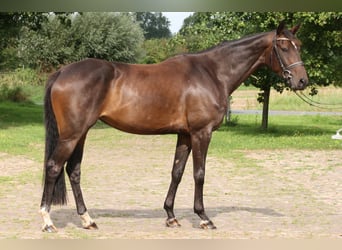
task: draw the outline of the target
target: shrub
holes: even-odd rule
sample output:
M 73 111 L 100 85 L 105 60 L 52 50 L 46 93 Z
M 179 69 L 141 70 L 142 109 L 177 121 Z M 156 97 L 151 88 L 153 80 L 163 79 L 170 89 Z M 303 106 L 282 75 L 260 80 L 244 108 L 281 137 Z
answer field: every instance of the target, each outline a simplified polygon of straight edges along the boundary
M 35 70 L 28 68 L 18 68 L 12 72 L 8 72 L 0 74 L 0 85 L 17 86 L 31 85 L 35 86 L 40 85 L 44 85 L 46 81 L 46 75 L 40 74 Z
M 0 101 L 4 101 L 21 102 L 27 102 L 29 101 L 28 96 L 23 90 L 20 86 L 9 87 L 9 86 L 4 84 L 0 86 Z

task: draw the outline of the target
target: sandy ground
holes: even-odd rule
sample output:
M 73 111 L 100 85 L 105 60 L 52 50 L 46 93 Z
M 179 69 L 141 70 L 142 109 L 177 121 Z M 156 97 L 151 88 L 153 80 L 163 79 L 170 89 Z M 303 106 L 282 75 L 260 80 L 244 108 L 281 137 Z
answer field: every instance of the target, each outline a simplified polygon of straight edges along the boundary
M 176 198 L 175 213 L 183 227 L 175 229 L 165 228 L 166 215 L 162 207 L 169 183 L 175 142 L 172 138 L 160 136 L 132 136 L 115 142 L 105 143 L 94 140 L 87 142 L 82 169 L 82 185 L 85 199 L 90 214 L 99 226 L 99 230 L 90 231 L 82 229 L 80 220 L 77 216 L 70 186 L 68 185 L 69 202 L 67 206 L 52 208 L 51 217 L 60 231 L 54 235 L 40 232 L 42 221 L 38 212 L 42 192 L 41 181 L 42 164 L 21 156 L 13 156 L 0 152 L 0 239 L 23 238 L 101 238 L 122 239 L 151 238 L 155 239 L 190 238 L 260 239 L 301 239 L 342 238 L 342 168 L 340 151 L 308 151 L 304 150 L 242 151 L 248 161 L 252 163 L 251 167 L 235 165 L 234 160 L 220 159 L 208 155 L 204 200 L 207 212 L 218 229 L 208 231 L 199 229 L 199 219 L 193 212 L 193 184 L 191 160 L 187 164 L 186 170 Z

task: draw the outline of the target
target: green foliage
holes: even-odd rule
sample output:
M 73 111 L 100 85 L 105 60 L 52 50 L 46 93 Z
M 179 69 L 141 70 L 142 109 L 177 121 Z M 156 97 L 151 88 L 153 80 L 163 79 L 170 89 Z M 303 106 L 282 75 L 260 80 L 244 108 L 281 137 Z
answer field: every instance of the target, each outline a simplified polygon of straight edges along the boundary
M 53 15 L 49 15 L 49 21 L 43 23 L 41 29 L 34 30 L 24 26 L 21 31 L 21 36 L 19 44 L 20 57 L 24 65 L 29 67 L 46 69 L 90 57 L 94 57 L 112 61 L 135 62 L 141 53 L 140 49 L 143 41 L 143 34 L 141 28 L 134 22 L 134 18 L 128 14 L 104 12 L 106 13 L 90 13 L 74 14 L 62 17 Z M 68 22 L 66 18 L 70 19 Z
M 27 102 L 28 100 L 28 95 L 25 93 L 24 92 L 20 86 L 9 87 L 8 85 L 0 85 L 0 100 L 1 102 L 5 101 L 20 102 Z
M 143 47 L 145 54 L 140 62 L 141 63 L 151 64 L 160 62 L 174 55 L 187 52 L 187 49 L 180 44 L 174 43 L 173 42 L 174 40 L 167 39 L 163 38 L 159 39 L 155 39 L 145 40 Z
M 11 43 L 16 39 L 20 32 L 20 28 L 23 26 L 27 26 L 35 30 L 40 29 L 41 25 L 47 18 L 44 13 L 28 12 L 11 12 L 13 13 L 0 12 L 0 50 L 6 47 L 10 43 Z
M 0 12 L 0 70 L 10 70 L 14 69 L 19 66 L 19 60 L 17 48 L 18 40 L 19 35 L 20 37 L 20 31 L 22 26 L 26 26 L 33 30 L 37 30 L 41 28 L 42 23 L 47 20 L 47 16 L 43 13 L 27 12 L 14 12 L 10 13 Z
M 15 71 L 0 74 L 0 85 L 16 86 L 35 85 L 44 85 L 46 81 L 47 77 L 46 75 L 42 74 L 35 70 L 30 68 L 18 68 L 14 70 Z
M 12 70 L 16 69 L 19 65 L 19 59 L 17 51 L 17 48 L 13 46 L 8 46 L 0 50 L 0 69 L 5 70 Z
M 137 12 L 135 13 L 136 19 L 139 23 L 140 27 L 144 30 L 144 35 L 145 39 L 151 39 L 170 38 L 171 36 L 171 32 L 169 28 L 170 24 L 170 21 L 160 12 Z
M 181 34 L 173 39 L 184 42 L 190 52 L 195 52 L 206 49 L 215 45 L 225 40 L 235 39 L 241 36 L 241 30 L 246 28 L 246 24 L 239 18 L 245 15 L 245 13 L 239 12 L 198 12 L 184 20 L 183 26 L 179 33 Z
M 149 64 L 157 63 L 167 58 L 168 56 L 167 44 L 168 40 L 166 39 L 151 39 L 149 40 L 145 40 L 144 45 L 143 43 L 143 48 L 145 52 L 145 55 L 140 63 Z
M 141 53 L 140 49 L 143 42 L 143 34 L 141 29 L 138 24 L 134 22 L 134 17 L 128 14 L 122 13 L 84 13 L 84 14 L 77 16 L 72 25 L 71 31 L 71 35 L 74 39 L 72 40 L 76 41 L 75 48 L 79 50 L 82 57 L 93 57 L 105 59 L 111 61 L 135 62 Z
M 303 41 L 302 56 L 306 66 L 311 83 L 319 85 L 326 85 L 333 84 L 342 86 L 342 74 L 341 70 L 342 52 L 341 48 L 342 44 L 342 12 L 303 12 L 305 13 L 300 12 L 295 14 L 295 19 L 303 25 L 299 31 L 298 37 Z
M 43 24 L 41 29 L 37 31 L 33 30 L 28 27 L 24 26 L 21 31 L 21 35 L 19 45 L 20 57 L 22 60 L 23 66 L 35 68 L 41 68 L 46 69 L 50 67 L 50 66 L 54 67 L 60 64 L 66 63 L 76 58 L 71 58 L 78 52 L 74 53 L 74 45 L 69 43 L 69 35 L 68 31 L 60 22 L 57 18 L 54 18 L 49 21 Z
M 35 70 L 27 68 L 19 68 L 14 71 L 0 74 L 0 102 L 7 101 L 28 103 L 31 102 L 32 95 L 33 96 L 39 95 L 39 102 L 42 102 L 41 98 L 42 86 L 45 84 L 47 75 L 40 74 Z M 40 91 L 40 94 L 36 93 Z

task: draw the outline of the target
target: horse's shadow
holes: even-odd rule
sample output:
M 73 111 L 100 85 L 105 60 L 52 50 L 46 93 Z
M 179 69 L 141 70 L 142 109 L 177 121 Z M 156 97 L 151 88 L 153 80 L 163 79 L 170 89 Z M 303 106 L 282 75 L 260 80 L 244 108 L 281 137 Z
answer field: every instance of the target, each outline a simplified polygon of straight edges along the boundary
M 126 209 L 122 210 L 114 209 L 93 209 L 89 210 L 89 213 L 93 219 L 101 218 L 105 217 L 112 218 L 133 218 L 140 219 L 147 218 L 166 218 L 166 214 L 162 208 L 160 209 Z M 268 208 L 234 207 L 236 206 L 221 206 L 219 207 L 210 207 L 206 208 L 206 212 L 210 218 L 214 218 L 218 215 L 224 213 L 231 213 L 244 211 L 247 212 L 261 214 L 266 216 L 275 217 L 283 217 L 284 215 L 275 211 L 275 210 Z M 51 218 L 55 221 L 55 225 L 59 228 L 64 228 L 70 223 L 82 228 L 80 219 L 77 214 L 75 209 L 60 209 L 58 210 L 53 210 L 51 213 Z M 177 214 L 179 219 L 184 219 L 189 220 L 194 228 L 198 228 L 199 219 L 197 215 L 194 214 L 192 209 L 188 208 L 183 208 L 179 209 L 175 209 L 175 213 Z

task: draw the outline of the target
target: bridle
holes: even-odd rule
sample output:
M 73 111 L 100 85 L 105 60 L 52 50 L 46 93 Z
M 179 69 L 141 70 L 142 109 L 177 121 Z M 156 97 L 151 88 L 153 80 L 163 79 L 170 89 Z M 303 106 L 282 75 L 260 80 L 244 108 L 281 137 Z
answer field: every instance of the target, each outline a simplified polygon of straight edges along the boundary
M 304 62 L 303 61 L 299 61 L 286 66 L 285 66 L 281 57 L 278 50 L 277 41 L 288 41 L 293 45 L 296 50 L 298 50 L 298 49 L 296 45 L 293 41 L 288 38 L 284 37 L 278 38 L 275 37 L 273 40 L 273 49 L 277 58 L 281 68 L 282 68 L 282 75 L 284 79 L 288 81 L 292 79 L 292 73 L 290 69 L 291 69 L 297 66 L 303 66 L 304 64 Z M 272 64 L 272 51 L 271 53 L 271 66 Z

